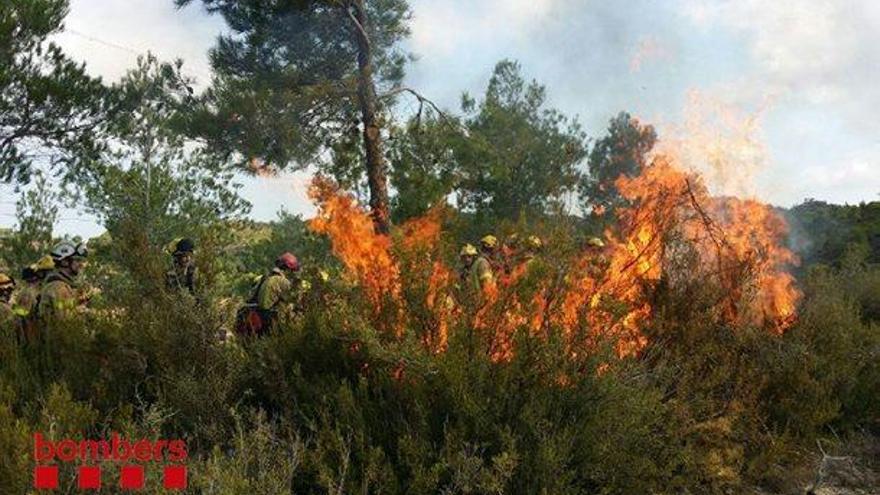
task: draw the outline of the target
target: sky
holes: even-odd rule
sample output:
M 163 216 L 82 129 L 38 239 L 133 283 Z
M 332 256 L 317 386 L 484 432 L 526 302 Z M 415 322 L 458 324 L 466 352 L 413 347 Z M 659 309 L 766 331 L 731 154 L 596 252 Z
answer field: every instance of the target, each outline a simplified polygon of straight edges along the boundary
M 730 161 L 734 169 L 718 175 L 727 183 L 732 175 L 749 177 L 745 187 L 738 179 L 733 190 L 721 183 L 719 192 L 752 195 L 776 205 L 789 206 L 810 198 L 839 203 L 880 200 L 880 33 L 880 2 L 869 0 L 655 0 L 410 0 L 413 13 L 408 49 L 417 57 L 408 69 L 405 83 L 444 107 L 456 111 L 463 91 L 478 96 L 484 91 L 494 64 L 504 58 L 519 61 L 526 76 L 546 85 L 550 105 L 571 116 L 577 116 L 590 137 L 601 137 L 609 119 L 622 110 L 658 127 L 661 140 L 670 143 L 699 136 L 705 148 L 729 150 L 731 141 L 739 146 Z M 206 14 L 198 1 L 179 11 L 170 0 L 71 0 L 65 31 L 54 38 L 73 58 L 85 61 L 90 72 L 114 82 L 133 66 L 138 53 L 151 51 L 162 59 L 183 58 L 185 71 L 204 85 L 210 76 L 207 52 L 225 27 L 221 17 Z M 271 178 L 245 178 L 244 196 L 254 204 L 252 217 L 270 221 L 280 209 L 309 216 L 313 210 L 305 196 L 306 173 Z M 102 228 L 74 208 L 63 210 L 57 229 L 61 234 L 97 235 Z M 14 199 L 8 186 L 0 189 L 0 227 L 14 225 Z

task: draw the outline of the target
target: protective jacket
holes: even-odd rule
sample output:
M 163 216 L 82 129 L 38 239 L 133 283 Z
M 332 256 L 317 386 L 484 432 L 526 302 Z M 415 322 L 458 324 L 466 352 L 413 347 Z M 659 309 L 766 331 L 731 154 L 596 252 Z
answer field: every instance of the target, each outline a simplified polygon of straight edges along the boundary
M 40 293 L 40 286 L 28 284 L 23 287 L 14 295 L 11 307 L 13 312 L 20 318 L 28 318 L 34 312 Z
M 184 267 L 180 267 L 176 266 L 171 270 L 166 273 L 166 287 L 168 290 L 187 291 L 192 295 L 196 295 L 198 284 L 198 276 L 196 266 L 191 264 Z
M 236 328 L 237 333 L 245 335 L 262 335 L 270 331 L 277 316 L 277 310 L 280 304 L 295 301 L 298 295 L 293 282 L 289 279 L 281 269 L 275 267 L 272 271 L 260 278 L 245 306 L 240 309 L 237 315 Z
M 47 277 L 40 293 L 39 300 L 37 304 L 37 313 L 40 319 L 65 319 L 71 316 L 77 305 L 77 285 L 74 279 L 70 276 L 61 271 L 54 271 Z
M 469 270 L 469 275 L 471 288 L 479 293 L 484 289 L 487 284 L 494 284 L 495 278 L 493 268 L 489 260 L 484 256 L 479 256 L 472 265 Z

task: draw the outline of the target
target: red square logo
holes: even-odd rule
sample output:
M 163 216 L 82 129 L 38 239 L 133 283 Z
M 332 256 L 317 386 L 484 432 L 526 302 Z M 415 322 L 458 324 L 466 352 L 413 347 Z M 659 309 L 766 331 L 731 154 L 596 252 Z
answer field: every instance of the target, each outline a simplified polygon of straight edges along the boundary
M 59 484 L 58 477 L 59 479 L 59 471 L 58 466 L 36 466 L 34 469 L 34 488 L 39 489 L 57 489 Z
M 126 465 L 121 467 L 120 472 L 120 487 L 123 489 L 128 490 L 143 489 L 145 482 L 143 466 L 137 465 Z
M 163 472 L 163 485 L 164 489 L 182 490 L 186 488 L 187 484 L 187 470 L 186 466 L 165 466 Z
M 101 468 L 96 466 L 78 466 L 78 488 L 83 489 L 100 489 L 101 485 Z

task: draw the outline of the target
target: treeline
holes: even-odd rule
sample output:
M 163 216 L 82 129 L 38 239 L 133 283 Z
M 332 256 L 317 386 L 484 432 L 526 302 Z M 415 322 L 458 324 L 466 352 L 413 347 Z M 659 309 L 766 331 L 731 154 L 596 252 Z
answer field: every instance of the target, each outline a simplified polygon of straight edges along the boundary
M 880 200 L 856 205 L 837 205 L 815 200 L 809 199 L 790 209 L 787 214 L 791 228 L 791 242 L 802 255 L 804 267 L 819 263 L 839 267 L 849 257 L 862 258 L 869 263 L 880 263 Z

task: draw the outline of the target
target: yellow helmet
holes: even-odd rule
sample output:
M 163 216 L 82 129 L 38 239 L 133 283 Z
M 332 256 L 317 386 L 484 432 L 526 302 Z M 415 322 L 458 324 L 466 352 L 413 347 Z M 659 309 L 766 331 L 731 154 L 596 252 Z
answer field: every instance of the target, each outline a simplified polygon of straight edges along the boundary
M 54 269 L 55 267 L 54 261 L 50 255 L 44 255 L 29 267 L 37 272 L 42 271 L 49 271 Z
M 588 239 L 587 244 L 590 247 L 601 248 L 605 247 L 605 244 L 603 240 L 597 237 L 592 237 Z
M 0 290 L 7 289 L 11 289 L 15 287 L 15 283 L 13 279 L 7 275 L 0 273 Z
M 164 249 L 167 254 L 171 255 L 176 251 L 177 245 L 183 238 L 182 237 L 178 237 L 173 239 L 165 245 Z
M 533 249 L 539 249 L 543 248 L 543 242 L 540 237 L 533 235 L 528 237 L 527 242 L 528 242 L 528 246 Z
M 485 235 L 480 241 L 481 247 L 491 249 L 497 248 L 498 240 L 495 236 L 490 234 L 491 235 Z
M 461 249 L 460 252 L 460 256 L 475 256 L 478 254 L 477 250 L 473 245 L 469 244 L 465 244 Z

